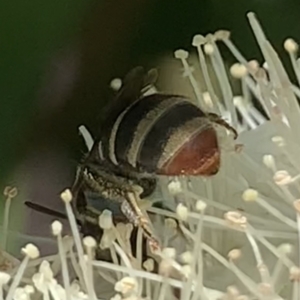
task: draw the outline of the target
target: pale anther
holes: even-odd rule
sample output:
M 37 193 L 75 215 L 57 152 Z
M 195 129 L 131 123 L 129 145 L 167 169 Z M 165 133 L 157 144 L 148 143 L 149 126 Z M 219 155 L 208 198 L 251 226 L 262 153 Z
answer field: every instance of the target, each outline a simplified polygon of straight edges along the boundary
M 283 137 L 279 136 L 275 136 L 271 138 L 272 142 L 276 144 L 277 146 L 282 147 L 285 145 L 285 139 L 284 141 Z
M 198 34 L 194 36 L 192 41 L 192 45 L 196 47 L 198 47 L 204 44 L 205 44 L 206 40 L 204 36 L 200 34 Z
M 299 46 L 295 41 L 294 39 L 290 38 L 289 38 L 284 41 L 284 47 L 287 52 L 293 54 L 291 53 L 296 53 L 298 50 Z
M 62 224 L 61 222 L 56 220 L 57 221 L 52 222 L 51 226 L 52 230 L 52 234 L 55 236 L 59 235 L 60 233 L 61 235 L 62 229 Z
M 148 259 L 143 263 L 143 267 L 144 267 L 146 271 L 151 272 L 153 271 L 154 267 L 154 260 L 150 258 Z
M 286 185 L 292 182 L 292 178 L 289 173 L 285 170 L 280 170 L 276 172 L 273 178 L 274 182 L 278 185 Z
M 258 197 L 258 193 L 257 190 L 253 189 L 248 189 L 246 190 L 245 190 L 242 196 L 243 200 L 247 202 L 254 201 L 256 201 Z
M 215 32 L 214 35 L 215 36 L 217 40 L 228 40 L 230 37 L 230 31 L 224 30 L 219 30 Z
M 117 91 L 121 88 L 122 84 L 122 80 L 119 78 L 114 78 L 110 83 L 110 87 L 115 91 Z
M 175 180 L 170 181 L 168 185 L 168 189 L 171 195 L 176 195 L 182 192 L 182 189 L 181 184 L 179 180 L 173 179 Z
M 67 203 L 71 202 L 73 197 L 71 192 L 70 189 L 67 189 L 63 191 L 60 196 L 63 201 Z
M 181 203 L 179 203 L 176 208 L 176 212 L 178 216 L 181 220 L 186 221 L 188 217 L 188 208 L 184 205 Z
M 179 49 L 175 51 L 174 54 L 175 58 L 180 59 L 187 59 L 189 54 L 186 50 L 180 49 Z
M 300 268 L 295 266 L 294 266 L 292 267 L 291 267 L 289 271 L 290 271 L 290 280 L 295 281 L 300 281 Z
M 275 168 L 275 161 L 273 156 L 268 154 L 267 154 L 263 156 L 263 162 L 268 168 L 273 169 Z
M 205 54 L 210 55 L 212 55 L 214 52 L 215 51 L 213 45 L 209 43 L 208 43 L 204 45 L 204 50 Z
M 232 297 L 234 300 L 234 298 L 239 296 L 240 294 L 239 290 L 234 286 L 228 286 L 226 290 L 227 290 L 227 292 L 228 296 Z
M 246 76 L 247 74 L 247 69 L 244 65 L 239 63 L 237 63 L 233 64 L 230 68 L 230 71 L 231 75 L 235 78 L 240 79 Z
M 268 63 L 265 61 L 263 64 L 263 68 L 267 71 L 269 70 Z
M 237 249 L 232 249 L 228 254 L 228 258 L 231 260 L 236 260 L 240 258 L 242 253 L 241 254 L 241 250 Z
M 131 277 L 125 277 L 123 278 L 115 284 L 115 289 L 116 291 L 121 293 L 124 295 L 130 295 L 135 293 L 138 289 L 138 283 L 135 278 Z
M 252 60 L 248 61 L 248 67 L 252 72 L 256 72 L 259 68 L 259 64 L 257 60 Z
M 201 212 L 205 210 L 207 206 L 207 205 L 204 201 L 200 200 L 199 199 L 196 203 L 195 207 L 197 211 Z
M 13 198 L 17 196 L 18 192 L 17 188 L 15 187 L 10 186 L 6 186 L 4 189 L 3 193 L 6 197 L 11 198 Z
M 230 211 L 224 214 L 224 216 L 225 220 L 230 224 L 228 225 L 237 226 L 243 228 L 245 228 L 247 224 L 247 218 L 240 213 L 241 212 L 234 211 Z
M 7 273 L 0 271 L 0 289 L 1 287 L 1 286 L 7 284 L 11 278 L 11 277 L 12 276 Z
M 210 109 L 213 108 L 213 103 L 210 95 L 209 92 L 205 92 L 202 94 L 203 98 L 203 99 L 205 103 Z
M 105 209 L 101 214 L 99 217 L 99 224 L 100 228 L 105 229 L 109 229 L 113 227 L 112 211 Z
M 284 255 L 288 255 L 292 253 L 293 251 L 293 245 L 292 245 L 288 243 L 284 243 L 280 245 L 279 245 L 277 249 L 280 254 Z
M 30 243 L 28 244 L 24 247 L 21 250 L 22 253 L 32 259 L 38 258 L 40 253 L 39 254 L 39 249 L 34 245 Z
M 95 238 L 94 238 L 91 236 L 87 236 L 83 238 L 83 244 L 88 248 L 95 248 L 97 245 Z

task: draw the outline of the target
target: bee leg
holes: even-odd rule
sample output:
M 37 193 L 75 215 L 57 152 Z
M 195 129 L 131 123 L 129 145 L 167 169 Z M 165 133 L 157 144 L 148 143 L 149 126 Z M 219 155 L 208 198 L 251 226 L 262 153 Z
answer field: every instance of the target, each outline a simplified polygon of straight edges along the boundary
M 159 243 L 153 232 L 153 231 L 149 225 L 149 223 L 148 219 L 144 214 L 139 207 L 137 203 L 138 201 L 138 197 L 135 193 L 129 192 L 128 192 L 126 197 L 127 201 L 124 201 L 121 206 L 121 209 L 123 213 L 128 219 L 128 220 L 136 226 L 138 226 L 142 228 L 144 236 L 147 238 L 151 251 L 152 251 L 154 252 L 160 250 Z
M 157 181 L 155 178 L 140 178 L 142 179 L 138 179 L 137 183 L 143 188 L 143 192 L 141 193 L 140 198 L 145 198 L 151 195 L 154 191 L 156 189 Z
M 154 175 L 152 174 L 140 172 L 129 164 L 123 164 L 121 170 L 117 170 L 120 172 L 120 176 L 131 179 L 135 184 L 143 188 L 143 192 L 139 195 L 141 197 L 139 198 L 144 198 L 152 194 L 154 191 L 156 187 L 157 181 Z
M 218 115 L 214 113 L 208 113 L 207 115 L 210 121 L 217 124 L 222 126 L 224 127 L 233 133 L 235 140 L 238 136 L 238 134 L 235 128 L 234 128 L 230 125 L 223 119 Z

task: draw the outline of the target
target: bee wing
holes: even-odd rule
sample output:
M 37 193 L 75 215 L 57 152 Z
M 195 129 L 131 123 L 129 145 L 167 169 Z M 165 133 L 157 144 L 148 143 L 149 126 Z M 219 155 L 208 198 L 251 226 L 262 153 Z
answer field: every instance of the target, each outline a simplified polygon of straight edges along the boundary
M 156 81 L 157 77 L 157 72 L 155 69 L 151 69 L 147 74 L 143 67 L 134 67 L 125 77 L 123 81 L 123 85 L 113 100 L 107 105 L 102 114 L 104 117 L 101 124 L 98 138 L 95 142 L 93 147 L 88 156 L 88 159 L 92 159 L 101 160 L 101 157 L 99 155 L 99 144 L 102 140 L 101 147 L 101 152 L 104 152 L 105 157 L 107 153 L 108 142 L 111 130 L 116 120 L 121 113 L 128 107 L 142 96 L 143 93 L 153 86 Z
M 141 97 L 142 93 L 143 92 L 153 86 L 156 81 L 157 77 L 157 72 L 155 69 L 151 69 L 147 74 L 143 67 L 138 66 L 131 70 L 125 77 L 121 88 L 115 97 L 107 106 L 103 115 L 107 117 L 106 118 L 103 123 L 104 128 L 105 127 L 116 119 L 119 114 L 123 111 L 131 104 Z
M 156 83 L 158 75 L 157 69 L 151 69 L 146 73 L 143 67 L 138 66 L 133 69 L 125 76 L 121 90 L 121 93 L 123 88 L 123 94 L 129 92 L 129 96 L 134 96 L 133 93 L 135 90 L 136 94 L 135 96 L 140 97 L 141 95 L 141 91 L 145 89 L 148 86 L 152 86 Z
M 142 94 L 145 95 L 149 92 L 148 91 L 154 88 L 155 92 L 156 91 L 155 86 L 156 80 L 157 82 L 158 74 L 157 69 L 150 69 L 146 75 L 144 76 L 144 80 L 142 90 Z

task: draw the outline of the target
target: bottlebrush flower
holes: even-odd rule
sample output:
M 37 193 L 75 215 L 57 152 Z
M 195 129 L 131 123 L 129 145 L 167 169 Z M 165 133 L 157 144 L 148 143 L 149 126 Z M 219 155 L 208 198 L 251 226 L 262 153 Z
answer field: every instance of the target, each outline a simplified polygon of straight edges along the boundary
M 13 267 L 17 262 L 0 273 L 0 299 L 35 299 L 39 293 L 46 299 L 176 299 L 235 300 L 250 299 L 269 300 L 286 299 L 295 300 L 300 299 L 299 239 L 300 225 L 300 159 L 300 110 L 298 102 L 300 95 L 300 64 L 297 58 L 298 44 L 290 38 L 285 41 L 284 47 L 290 58 L 297 80 L 297 85 L 291 82 L 276 52 L 266 37 L 253 13 L 249 13 L 248 18 L 265 61 L 262 65 L 256 61 L 247 61 L 232 42 L 229 32 L 221 30 L 206 36 L 196 35 L 192 42 L 199 59 L 199 65 L 191 66 L 188 60 L 189 53 L 181 49 L 175 52 L 175 57 L 181 61 L 184 71 L 183 75 L 192 85 L 197 103 L 203 110 L 221 114 L 239 131 L 238 145 L 234 145 L 231 136 L 222 128 L 217 128 L 222 152 L 222 165 L 218 174 L 210 178 L 160 178 L 160 187 L 153 196 L 153 201 L 163 201 L 171 210 L 166 210 L 153 207 L 148 208 L 148 212 L 153 214 L 152 223 L 163 248 L 143 261 L 141 231 L 138 234 L 135 257 L 128 239 L 132 232 L 132 225 L 124 224 L 112 225 L 110 211 L 104 211 L 99 222 L 104 231 L 100 245 L 111 253 L 112 262 L 94 260 L 96 242 L 91 236 L 81 240 L 70 203 L 73 197 L 67 189 L 61 196 L 65 203 L 66 211 L 74 239 L 62 237 L 62 225 L 58 222 L 52 223 L 52 230 L 58 245 L 58 254 L 40 259 L 34 259 L 39 253 L 33 245 L 25 247 L 25 258 L 19 266 Z M 222 42 L 238 61 L 227 71 L 218 46 Z M 241 94 L 234 94 L 229 77 L 241 84 Z M 2 245 L 5 251 L 8 214 L 6 209 Z M 213 83 L 208 71 L 207 60 L 211 63 L 217 82 Z M 200 85 L 194 77 L 197 70 L 202 72 L 204 84 Z M 263 114 L 253 105 L 253 97 L 261 105 Z M 92 140 L 82 127 L 89 148 Z M 10 257 L 1 255 L 4 261 L 10 262 Z M 9 202 L 12 198 L 6 193 Z

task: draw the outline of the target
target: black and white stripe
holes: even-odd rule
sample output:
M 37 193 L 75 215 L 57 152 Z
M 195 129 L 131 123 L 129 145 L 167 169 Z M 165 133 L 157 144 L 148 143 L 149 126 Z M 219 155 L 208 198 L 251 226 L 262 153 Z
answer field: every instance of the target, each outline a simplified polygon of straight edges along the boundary
M 114 164 L 121 166 L 125 164 L 129 165 L 138 170 L 153 173 L 165 163 L 169 157 L 175 154 L 192 136 L 211 125 L 205 115 L 199 108 L 183 97 L 163 94 L 153 94 L 139 99 L 133 103 L 117 116 L 113 124 L 105 127 L 105 135 L 101 137 L 103 145 L 107 144 L 103 151 L 103 155 Z

